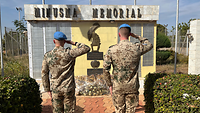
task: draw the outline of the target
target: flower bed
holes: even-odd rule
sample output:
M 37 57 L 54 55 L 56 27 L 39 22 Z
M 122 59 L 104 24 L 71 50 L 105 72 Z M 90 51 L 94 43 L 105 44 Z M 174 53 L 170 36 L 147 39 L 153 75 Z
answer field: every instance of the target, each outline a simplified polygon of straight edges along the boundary
M 145 108 L 145 113 L 154 113 L 152 112 L 159 113 L 163 112 L 168 113 L 196 113 L 200 112 L 200 92 L 199 94 L 200 88 L 200 79 L 199 75 L 187 75 L 181 74 L 171 75 L 163 73 L 155 73 L 151 74 L 148 74 L 145 79 L 145 87 L 144 94 L 146 103 Z
M 81 95 L 84 96 L 98 96 L 110 94 L 109 93 L 108 87 L 107 87 L 103 78 L 103 75 L 91 75 L 89 76 L 77 76 L 75 77 L 76 85 L 76 95 L 81 96 Z

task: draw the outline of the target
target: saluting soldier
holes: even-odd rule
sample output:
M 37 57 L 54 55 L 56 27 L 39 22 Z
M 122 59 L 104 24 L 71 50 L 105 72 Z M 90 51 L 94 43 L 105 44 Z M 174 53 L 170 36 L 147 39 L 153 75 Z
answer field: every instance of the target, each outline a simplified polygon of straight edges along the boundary
M 44 86 L 44 90 L 49 93 L 50 97 L 52 98 L 53 112 L 54 113 L 74 113 L 76 104 L 75 89 L 74 69 L 75 61 L 76 57 L 80 56 L 90 51 L 90 47 L 82 43 L 75 42 L 68 40 L 65 34 L 61 32 L 55 32 L 54 35 L 54 39 L 53 41 L 55 45 L 54 49 L 48 52 L 44 55 L 44 58 L 42 64 L 42 69 L 41 73 L 43 86 Z M 72 49 L 68 49 L 70 48 L 65 49 L 64 46 L 65 42 L 66 43 L 76 46 L 78 48 Z M 51 79 L 49 81 L 49 71 L 51 75 Z
M 135 113 L 136 106 L 138 105 L 138 101 L 139 90 L 138 92 L 139 86 L 139 80 L 137 72 L 139 65 L 140 60 L 140 56 L 151 50 L 153 46 L 148 40 L 148 39 L 141 37 L 133 33 L 131 33 L 131 27 L 127 24 L 122 24 L 119 28 L 119 33 L 120 41 L 117 45 L 110 46 L 107 52 L 104 57 L 103 70 L 104 77 L 106 82 L 109 87 L 116 113 Z M 129 41 L 129 36 L 131 36 L 139 40 L 141 42 L 140 43 L 136 45 Z M 111 76 L 109 72 L 111 68 L 111 63 L 113 67 L 113 72 Z M 111 77 L 113 80 L 113 82 L 111 82 Z

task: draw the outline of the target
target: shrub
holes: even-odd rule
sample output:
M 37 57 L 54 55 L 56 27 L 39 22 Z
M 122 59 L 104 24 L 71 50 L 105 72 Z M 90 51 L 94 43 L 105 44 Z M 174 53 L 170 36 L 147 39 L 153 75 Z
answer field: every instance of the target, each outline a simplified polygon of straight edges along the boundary
M 155 73 L 153 74 L 149 73 L 149 74 L 145 76 L 144 87 L 144 91 L 145 103 L 146 101 L 145 106 L 145 113 L 153 113 L 155 110 L 154 104 L 153 99 L 154 101 L 154 96 L 153 91 L 154 91 L 153 87 L 155 83 L 158 78 L 162 78 L 163 76 L 167 76 L 167 74 L 163 73 Z
M 17 61 L 11 60 L 13 61 L 9 61 L 5 63 L 4 68 L 4 74 L 8 76 L 19 74 L 17 75 L 28 75 L 29 73 L 29 68 L 21 64 Z
M 199 94 L 200 88 L 200 79 L 199 75 L 185 75 L 181 74 L 171 75 L 156 73 L 154 74 L 148 74 L 146 78 L 145 84 L 145 88 L 151 88 L 149 89 L 145 89 L 145 90 L 144 94 L 153 94 L 151 95 L 144 95 L 146 103 L 145 107 L 146 113 L 154 113 L 152 112 L 159 113 L 163 112 L 168 113 L 195 113 L 200 112 L 200 100 L 199 102 L 200 96 L 200 92 Z M 146 82 L 151 82 L 152 83 L 148 83 Z M 152 85 L 153 86 L 148 86 L 148 85 Z M 151 79 L 153 80 L 149 80 L 150 79 Z
M 159 33 L 158 33 L 156 41 L 156 49 L 164 47 L 171 47 L 171 43 L 169 39 L 165 34 Z
M 168 51 L 158 50 L 156 52 L 156 63 L 157 65 L 168 64 L 174 63 L 175 56 L 175 52 L 171 50 Z M 177 53 L 177 63 L 182 64 L 187 64 L 188 62 L 188 56 L 187 56 L 180 54 Z
M 28 60 L 28 56 L 26 55 L 22 56 L 21 56 L 17 58 L 15 57 L 3 57 L 4 63 L 4 75 L 6 76 L 21 75 L 27 75 L 28 77 L 29 73 Z
M 177 63 L 183 64 L 187 64 L 188 62 L 188 56 L 187 56 L 180 54 L 177 53 Z M 171 50 L 170 53 L 171 51 L 171 56 L 165 61 L 168 63 L 174 63 L 175 56 L 175 52 Z
M 156 51 L 156 64 L 161 64 L 159 65 L 163 64 L 166 64 L 167 63 L 166 60 L 170 57 L 171 53 L 170 51 Z
M 11 77 L 0 77 L 0 113 L 40 113 L 42 109 L 41 104 L 42 100 L 40 97 L 40 95 L 39 86 L 35 80 L 29 77 L 25 76 L 13 76 Z

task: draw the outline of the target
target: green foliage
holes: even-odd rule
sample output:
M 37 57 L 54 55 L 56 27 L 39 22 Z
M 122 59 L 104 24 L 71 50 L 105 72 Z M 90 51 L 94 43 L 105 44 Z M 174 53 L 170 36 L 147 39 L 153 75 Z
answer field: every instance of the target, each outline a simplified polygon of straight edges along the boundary
M 42 108 L 41 105 L 42 100 L 40 96 L 39 86 L 35 80 L 31 78 L 26 76 L 22 76 L 16 75 L 17 76 L 7 77 L 0 77 L 0 113 L 41 113 Z
M 179 25 L 179 30 L 181 30 L 181 35 L 185 36 L 187 32 L 187 31 L 190 27 L 189 24 L 182 22 L 183 23 L 179 23 L 178 27 Z
M 164 28 L 166 27 L 160 24 L 157 24 L 157 32 L 163 34 L 165 34 L 165 29 L 167 32 L 167 28 Z
M 187 56 L 180 54 L 177 53 L 177 63 L 183 64 L 187 64 L 188 62 L 188 56 Z M 166 61 L 166 63 L 174 63 L 175 56 L 175 52 L 171 50 L 170 53 L 171 51 L 171 55 Z
M 157 65 L 168 64 L 174 63 L 175 56 L 175 52 L 171 50 L 169 51 L 163 51 L 157 50 L 156 53 L 156 63 Z M 187 56 L 180 54 L 177 53 L 177 63 L 182 64 L 187 64 L 188 62 L 188 56 Z
M 182 31 L 181 32 L 181 35 L 185 36 L 187 32 L 188 29 L 190 29 L 190 21 L 195 20 L 197 19 L 190 19 L 187 23 L 183 22 L 178 24 L 178 30 Z M 172 30 L 175 30 L 175 28 L 176 27 L 172 26 Z
M 161 33 L 158 33 L 156 41 L 156 49 L 158 49 L 164 47 L 171 47 L 171 43 L 168 37 L 165 35 Z
M 18 21 L 19 20 L 14 20 L 13 22 L 16 28 L 17 28 L 16 31 L 18 31 L 22 33 L 23 31 L 27 31 L 26 27 L 25 26 L 25 18 L 23 16 L 22 20 Z
M 8 76 L 19 75 L 27 75 L 28 77 L 29 73 L 29 68 L 27 64 L 28 64 L 28 56 L 23 56 L 19 58 L 9 57 L 6 58 L 5 56 L 3 60 L 4 60 L 4 75 Z
M 170 57 L 171 53 L 170 51 L 156 51 L 156 64 L 166 64 L 167 63 L 166 60 Z
M 154 101 L 152 100 L 154 100 L 154 96 L 153 92 L 154 90 L 153 88 L 155 83 L 158 78 L 162 78 L 163 76 L 167 76 L 167 74 L 163 73 L 158 73 L 150 74 L 149 72 L 149 74 L 145 76 L 144 87 L 144 91 L 145 103 L 146 101 L 145 106 L 145 113 L 154 113 L 155 109 L 154 105 Z
M 199 94 L 200 88 L 200 79 L 199 75 L 186 75 L 180 74 L 174 75 L 170 75 L 159 73 L 156 73 L 152 74 L 148 74 L 145 79 L 145 89 L 144 94 L 146 103 L 145 108 L 145 113 L 154 113 L 152 112 L 159 113 L 163 112 L 166 113 L 196 113 L 200 112 L 200 100 L 199 102 L 200 96 L 200 92 Z

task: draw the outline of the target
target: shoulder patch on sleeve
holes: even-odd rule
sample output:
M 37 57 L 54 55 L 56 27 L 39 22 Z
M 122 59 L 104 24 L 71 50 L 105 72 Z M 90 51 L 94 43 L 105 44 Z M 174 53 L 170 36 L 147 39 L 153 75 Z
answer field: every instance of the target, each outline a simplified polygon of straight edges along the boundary
M 71 48 L 69 47 L 67 47 L 66 50 L 68 49 L 71 50 Z

